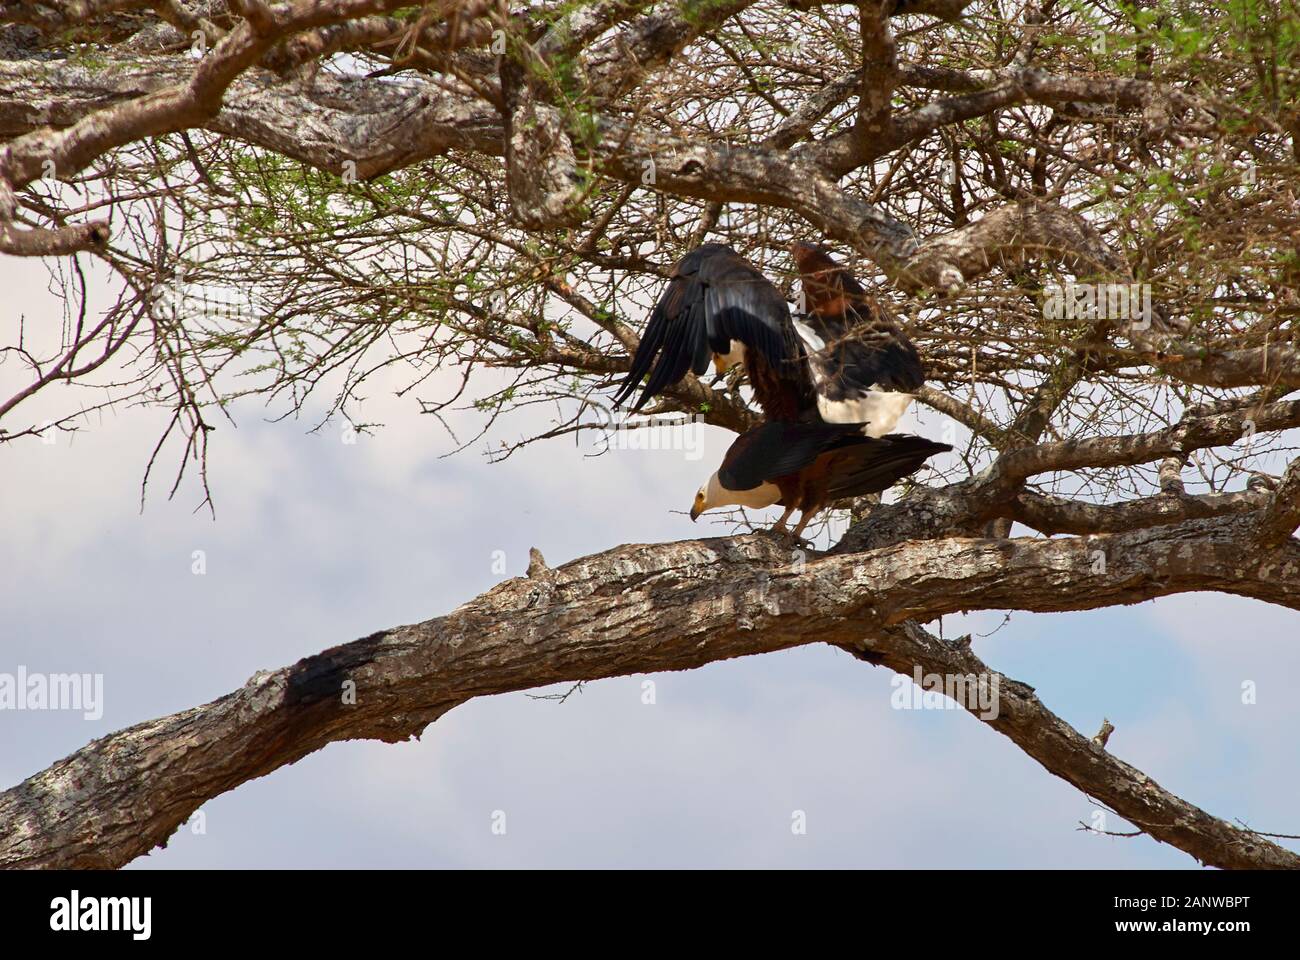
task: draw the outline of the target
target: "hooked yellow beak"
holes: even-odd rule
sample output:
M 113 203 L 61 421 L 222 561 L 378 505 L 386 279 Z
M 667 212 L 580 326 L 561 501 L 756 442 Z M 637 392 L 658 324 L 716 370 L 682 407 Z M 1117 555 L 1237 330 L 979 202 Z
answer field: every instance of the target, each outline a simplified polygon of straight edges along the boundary
M 701 513 L 704 512 L 704 499 L 702 495 L 697 494 L 689 515 L 692 521 L 696 521 Z

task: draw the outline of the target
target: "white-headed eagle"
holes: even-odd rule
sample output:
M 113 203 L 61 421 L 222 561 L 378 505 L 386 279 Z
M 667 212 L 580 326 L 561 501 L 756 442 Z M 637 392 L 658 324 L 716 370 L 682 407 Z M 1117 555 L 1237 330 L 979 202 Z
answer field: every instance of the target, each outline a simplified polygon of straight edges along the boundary
M 797 540 L 808 522 L 823 508 L 838 500 L 880 492 L 919 469 L 930 456 L 953 449 L 948 445 L 912 435 L 892 434 L 879 438 L 863 435 L 861 425 L 812 422 L 767 421 L 739 436 L 725 454 L 721 466 L 697 492 L 690 513 L 693 521 L 705 510 L 723 506 L 767 507 L 775 504 L 786 508 L 772 532 L 786 534 L 786 522 L 795 509 L 801 510 L 800 520 L 790 535 Z
M 868 436 L 880 437 L 892 431 L 912 399 L 912 394 L 925 383 L 924 369 L 915 346 L 847 270 L 840 267 L 825 251 L 814 245 L 796 242 L 790 249 L 799 270 L 806 312 L 803 320 L 791 319 L 806 349 L 808 366 L 815 385 L 817 408 L 823 420 L 835 423 L 865 422 Z
M 667 287 L 653 309 L 627 375 L 613 401 L 616 407 L 630 397 L 649 374 L 631 413 L 637 412 L 654 396 L 679 381 L 690 371 L 703 376 L 712 360 L 719 374 L 741 360 L 759 405 L 771 419 L 796 419 L 815 402 L 811 379 L 788 306 L 780 291 L 754 267 L 726 244 L 707 243 L 686 254 L 675 266 Z
M 807 312 L 802 319 L 793 317 L 783 296 L 756 268 L 727 245 L 710 243 L 689 252 L 674 268 L 669 284 L 653 310 L 629 371 L 613 401 L 616 407 L 629 398 L 649 375 L 631 412 L 638 412 L 650 398 L 684 378 L 688 370 L 702 376 L 712 360 L 719 373 L 742 360 L 756 400 L 769 420 L 822 420 L 826 422 L 866 424 L 865 434 L 878 437 L 891 432 L 925 377 L 917 349 L 851 275 L 816 246 L 799 242 L 790 248 L 800 272 Z
M 696 494 L 691 517 L 718 506 L 740 505 L 758 508 L 778 504 L 787 509 L 774 530 L 782 532 L 793 509 L 803 513 L 793 535 L 797 538 L 812 516 L 834 500 L 878 492 L 918 469 L 929 456 L 952 448 L 914 436 L 889 434 L 925 378 L 919 355 L 911 342 L 853 278 L 817 246 L 799 243 L 790 248 L 800 272 L 807 313 L 795 319 L 779 290 L 728 245 L 710 243 L 691 251 L 676 264 L 666 290 L 654 307 L 630 369 L 614 400 L 617 407 L 646 380 L 632 412 L 691 371 L 702 376 L 711 360 L 719 373 L 741 361 L 766 421 L 736 438 L 719 469 Z

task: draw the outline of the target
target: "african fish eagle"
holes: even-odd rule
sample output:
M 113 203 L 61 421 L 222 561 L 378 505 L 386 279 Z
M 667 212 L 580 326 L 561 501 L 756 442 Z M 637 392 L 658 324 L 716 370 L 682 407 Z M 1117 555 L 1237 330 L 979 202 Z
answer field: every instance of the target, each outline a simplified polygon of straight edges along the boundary
M 795 509 L 801 510 L 800 521 L 790 536 L 796 541 L 809 521 L 827 505 L 837 500 L 880 492 L 919 469 L 930 456 L 953 449 L 949 445 L 910 435 L 893 434 L 878 438 L 863 435 L 860 424 L 805 423 L 769 420 L 737 437 L 725 455 L 720 467 L 697 492 L 689 515 L 693 521 L 704 511 L 725 506 L 763 508 L 776 504 L 786 508 L 772 532 L 785 535 L 787 520 Z
M 924 385 L 924 370 L 916 347 L 885 313 L 883 307 L 866 292 L 849 272 L 838 265 L 825 250 L 812 244 L 796 243 L 790 249 L 799 271 L 806 312 L 803 320 L 792 318 L 796 330 L 805 346 L 820 418 L 831 423 L 866 422 L 865 434 L 875 438 L 890 434 L 910 403 L 914 392 Z
M 792 317 L 782 293 L 751 264 L 727 245 L 709 242 L 687 253 L 675 266 L 666 289 L 654 307 L 628 373 L 613 402 L 618 407 L 646 381 L 631 412 L 637 412 L 653 396 L 681 380 L 689 370 L 701 376 L 712 362 L 719 373 L 742 361 L 756 400 L 769 420 L 857 423 L 868 436 L 879 437 L 891 432 L 925 377 L 917 349 L 854 279 L 817 246 L 799 243 L 790 248 L 799 270 L 808 311 L 802 319 Z

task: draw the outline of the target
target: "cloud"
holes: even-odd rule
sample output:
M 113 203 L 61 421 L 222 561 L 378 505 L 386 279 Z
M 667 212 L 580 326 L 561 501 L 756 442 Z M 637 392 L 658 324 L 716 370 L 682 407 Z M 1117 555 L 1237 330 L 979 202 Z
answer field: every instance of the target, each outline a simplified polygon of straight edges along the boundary
M 1114 866 L 1195 866 L 1186 856 L 1147 840 L 1115 841 L 1076 831 L 1095 808 L 1001 737 L 960 711 L 891 710 L 889 674 L 828 648 L 814 647 L 654 677 L 656 703 L 642 704 L 642 676 L 592 683 L 562 706 L 516 694 L 473 702 L 450 713 L 410 745 L 339 744 L 205 804 L 205 833 L 182 832 L 139 866 Z M 307 434 L 311 421 L 268 423 L 256 405 L 237 405 L 237 427 L 218 425 L 210 464 L 217 518 L 192 510 L 201 498 L 192 483 L 170 504 L 156 491 L 140 513 L 138 482 L 161 422 L 154 411 L 120 409 L 65 444 L 14 443 L 3 451 L 0 554 L 0 666 L 105 673 L 105 716 L 97 724 L 63 713 L 0 713 L 0 779 L 10 785 L 104 733 L 218 697 L 254 673 L 392 625 L 436 617 L 527 566 L 528 547 L 538 546 L 553 565 L 622 543 L 659 541 L 724 531 L 690 524 L 683 511 L 731 437 L 710 428 L 699 461 L 679 451 L 616 450 L 595 458 L 588 443 L 552 440 L 490 465 L 477 449 L 446 459 L 448 436 L 379 381 L 373 390 L 381 433 L 344 444 L 340 427 Z M 1036 686 L 1044 701 L 1088 734 L 1108 715 L 1118 726 L 1111 749 L 1212 812 L 1295 833 L 1285 801 L 1295 795 L 1294 710 L 1280 685 L 1294 657 L 1294 615 L 1236 599 L 1198 595 L 1134 608 L 1047 616 L 1016 615 L 998 631 L 999 613 L 945 619 L 945 635 L 974 631 L 976 650 L 993 666 Z M 541 408 L 509 423 L 519 433 L 547 420 Z M 1258 680 L 1258 705 L 1240 705 L 1240 682 Z M 492 833 L 494 811 L 505 813 L 506 834 Z M 194 573 L 194 551 L 203 551 L 204 573 Z M 808 831 L 791 832 L 800 810 Z

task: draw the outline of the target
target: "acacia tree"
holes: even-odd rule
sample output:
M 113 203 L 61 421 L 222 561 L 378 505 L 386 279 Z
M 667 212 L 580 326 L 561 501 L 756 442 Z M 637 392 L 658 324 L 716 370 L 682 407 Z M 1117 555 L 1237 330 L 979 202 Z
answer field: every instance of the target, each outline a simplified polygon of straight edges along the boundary
M 967 638 L 945 641 L 921 625 L 958 610 L 1084 610 L 1209 589 L 1300 609 L 1300 459 L 1288 461 L 1287 431 L 1300 425 L 1299 307 L 1300 19 L 1290 0 L 864 0 L 856 4 L 800 0 L 575 0 L 522 7 L 482 0 L 288 0 L 44 0 L 0 3 L 0 253 L 47 260 L 65 315 L 59 335 L 13 327 L 0 361 L 23 385 L 0 403 L 0 444 L 83 427 L 87 413 L 106 403 L 160 406 L 172 415 L 153 458 L 202 471 L 214 425 L 250 400 L 289 416 L 317 397 L 332 417 L 366 430 L 364 386 L 381 369 L 405 378 L 400 393 L 429 414 L 468 405 L 503 457 L 527 442 L 608 426 L 607 387 L 627 368 L 644 312 L 677 256 L 706 239 L 728 241 L 790 290 L 788 243 L 809 238 L 831 245 L 905 325 L 926 359 L 930 383 L 918 396 L 960 451 L 952 466 L 886 503 L 856 504 L 849 529 L 828 551 L 801 555 L 762 535 L 619 548 L 551 570 L 536 552 L 528 571 L 436 620 L 380 632 L 253 679 L 218 701 L 107 736 L 0 795 L 0 864 L 114 868 L 154 848 L 207 799 L 340 739 L 403 740 L 473 696 L 701 664 L 822 641 L 889 670 L 998 679 L 1001 709 L 986 721 L 1044 766 L 1151 836 L 1218 867 L 1297 867 L 1300 858 L 1262 834 L 1200 811 L 1107 751 L 1108 729 L 1089 739 L 1058 719 L 1029 688 L 986 667 Z M 650 413 L 742 430 L 755 421 L 746 385 L 735 377 L 709 385 L 687 376 Z M 544 404 L 548 428 L 504 441 L 511 412 Z M 23 420 L 31 396 L 56 391 L 67 413 L 49 421 Z M 89 274 L 112 279 L 114 302 L 92 303 Z

